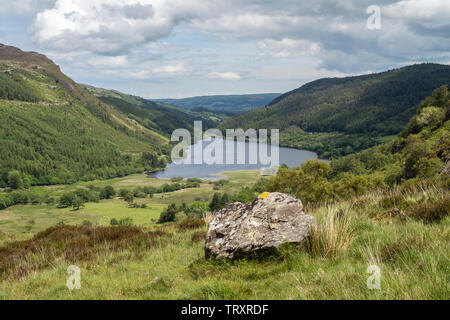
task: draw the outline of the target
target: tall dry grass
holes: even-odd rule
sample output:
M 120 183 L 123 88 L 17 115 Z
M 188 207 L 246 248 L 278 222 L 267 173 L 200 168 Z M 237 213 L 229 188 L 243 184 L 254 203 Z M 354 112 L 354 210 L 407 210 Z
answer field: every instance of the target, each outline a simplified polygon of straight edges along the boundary
M 327 215 L 320 221 L 318 221 L 318 225 L 312 228 L 310 235 L 306 242 L 306 247 L 309 253 L 314 256 L 320 256 L 324 258 L 337 258 L 340 254 L 348 249 L 354 239 L 354 233 L 351 227 L 351 223 L 350 206 L 343 209 L 336 206 L 328 206 L 327 211 Z

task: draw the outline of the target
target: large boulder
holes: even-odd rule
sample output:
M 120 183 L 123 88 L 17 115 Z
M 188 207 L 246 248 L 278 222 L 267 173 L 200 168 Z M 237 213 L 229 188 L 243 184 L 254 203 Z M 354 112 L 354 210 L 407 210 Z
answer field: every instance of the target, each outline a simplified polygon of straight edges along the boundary
M 303 206 L 300 200 L 290 195 L 279 193 L 264 193 L 251 204 L 234 203 L 217 212 L 209 224 L 205 247 L 205 255 L 207 259 L 212 258 L 218 259 L 225 258 L 229 259 L 260 256 L 262 254 L 273 253 L 285 243 L 299 244 L 308 236 L 311 228 L 316 225 L 315 218 L 303 212 Z

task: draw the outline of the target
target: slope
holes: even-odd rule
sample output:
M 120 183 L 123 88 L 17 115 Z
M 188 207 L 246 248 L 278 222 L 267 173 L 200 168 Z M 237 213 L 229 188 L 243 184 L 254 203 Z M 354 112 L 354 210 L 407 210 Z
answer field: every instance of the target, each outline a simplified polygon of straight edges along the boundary
M 184 128 L 193 131 L 194 121 L 202 121 L 205 129 L 214 128 L 222 121 L 229 117 L 226 114 L 209 110 L 189 110 L 159 102 L 149 100 L 139 97 L 125 94 L 115 90 L 109 90 L 97 88 L 90 86 L 85 86 L 88 90 L 96 96 L 103 102 L 111 106 L 120 112 L 139 123 L 143 126 L 151 130 L 158 132 L 166 137 L 170 137 L 173 131 L 179 128 Z
M 300 148 L 308 148 L 318 152 L 323 157 L 337 157 L 367 148 L 375 144 L 383 142 L 382 138 L 397 134 L 414 114 L 418 103 L 431 93 L 433 89 L 445 84 L 450 84 L 450 66 L 435 64 L 419 64 L 377 74 L 343 78 L 321 79 L 307 84 L 274 100 L 268 107 L 256 109 L 244 114 L 228 119 L 220 125 L 220 129 L 233 128 L 277 128 L 282 130 L 282 145 Z
M 226 95 L 204 96 L 193 97 L 181 99 L 159 99 L 155 100 L 187 109 L 205 108 L 217 112 L 225 112 L 235 114 L 239 114 L 258 107 L 262 107 L 267 105 L 281 94 L 275 93 L 269 93 L 267 94 L 259 94 L 237 95 Z
M 89 180 L 99 178 L 109 178 L 130 173 L 164 167 L 165 161 L 162 156 L 168 151 L 167 139 L 143 126 L 103 103 L 85 89 L 63 74 L 57 65 L 43 55 L 32 52 L 24 52 L 15 47 L 0 45 L 0 187 L 8 184 L 8 172 L 17 169 L 28 184 L 45 184 L 68 183 L 80 180 Z

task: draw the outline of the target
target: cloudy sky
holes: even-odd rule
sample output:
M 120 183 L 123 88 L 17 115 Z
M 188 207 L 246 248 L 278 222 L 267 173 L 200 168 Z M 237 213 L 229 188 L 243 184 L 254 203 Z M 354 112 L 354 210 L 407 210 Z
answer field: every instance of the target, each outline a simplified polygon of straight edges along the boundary
M 317 78 L 352 75 L 381 71 L 418 62 L 436 62 L 450 64 L 450 0 L 444 0 L 255 0 L 24 0 L 18 1 L 0 0 L 0 42 L 26 50 L 43 52 L 61 66 L 62 70 L 76 81 L 110 89 L 115 89 L 149 98 L 187 97 L 196 95 L 286 92 Z M 380 21 L 377 16 L 374 6 L 380 8 Z

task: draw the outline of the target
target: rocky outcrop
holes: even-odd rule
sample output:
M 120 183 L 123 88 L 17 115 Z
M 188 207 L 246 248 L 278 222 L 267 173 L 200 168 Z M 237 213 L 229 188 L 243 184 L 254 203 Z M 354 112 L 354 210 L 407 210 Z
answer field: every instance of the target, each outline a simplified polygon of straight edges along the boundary
M 276 252 L 284 243 L 299 244 L 307 237 L 312 226 L 316 225 L 314 217 L 307 215 L 303 212 L 303 206 L 300 200 L 290 195 L 279 193 L 265 193 L 251 204 L 234 203 L 217 212 L 209 225 L 205 247 L 205 255 L 207 259 L 212 258 L 218 259 L 225 258 L 232 259 L 246 257 L 254 257 L 263 254 Z

